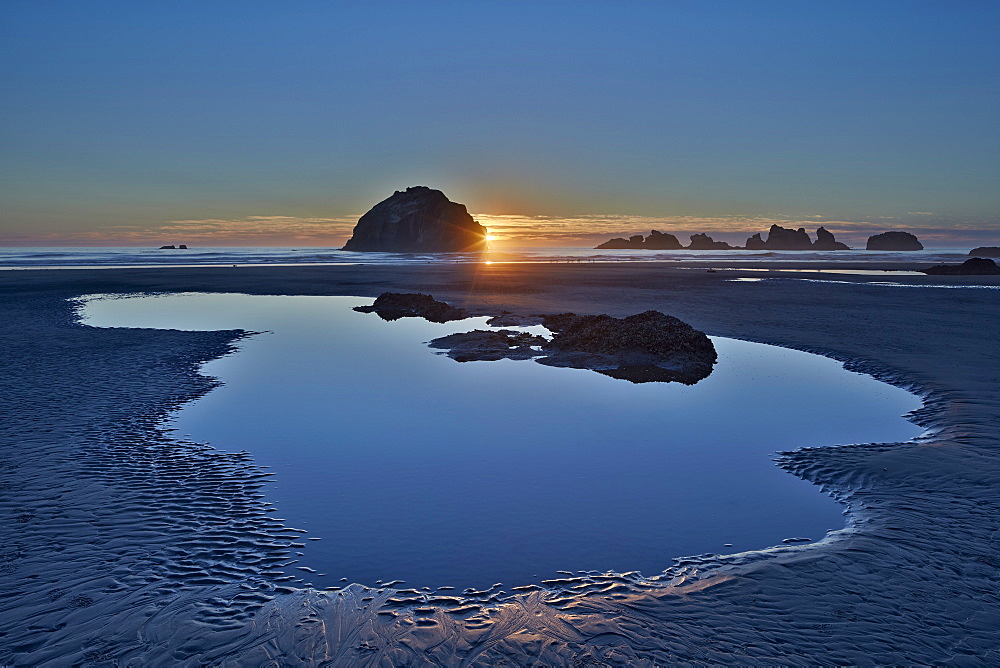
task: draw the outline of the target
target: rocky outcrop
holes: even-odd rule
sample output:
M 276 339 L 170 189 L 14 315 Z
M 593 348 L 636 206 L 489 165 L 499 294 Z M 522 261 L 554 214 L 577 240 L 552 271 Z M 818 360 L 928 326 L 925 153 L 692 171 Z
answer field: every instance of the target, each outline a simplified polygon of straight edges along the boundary
M 690 243 L 687 248 L 693 250 L 723 250 L 738 249 L 738 247 L 734 247 L 723 241 L 716 241 L 706 234 L 695 234 L 690 237 Z
M 813 242 L 804 228 L 792 229 L 784 228 L 775 224 L 769 229 L 767 241 L 762 240 L 760 232 L 747 239 L 745 247 L 748 250 L 819 250 L 823 251 L 842 250 L 850 250 L 847 245 L 836 241 L 834 235 L 822 227 L 817 229 L 817 240 Z
M 511 330 L 477 330 L 454 334 L 432 340 L 428 345 L 434 348 L 448 349 L 448 357 L 460 362 L 475 361 L 496 361 L 502 359 L 524 360 L 536 357 L 542 354 L 536 349 L 548 341 L 544 337 Z
M 717 358 L 715 347 L 706 335 L 680 320 L 656 311 L 649 311 L 621 319 L 606 315 L 578 316 L 572 313 L 546 317 L 543 324 L 556 334 L 541 348 L 549 355 L 537 361 L 550 366 L 592 369 L 606 375 L 636 383 L 677 381 L 686 384 L 693 384 L 709 375 Z
M 431 347 L 447 350 L 448 356 L 460 362 L 533 359 L 548 366 L 588 369 L 616 378 L 636 383 L 674 381 L 692 385 L 710 374 L 717 359 L 714 345 L 706 335 L 680 320 L 656 311 L 648 311 L 621 319 L 605 315 L 582 316 L 572 313 L 532 316 L 525 316 L 505 312 L 486 321 L 491 325 L 543 324 L 553 335 L 550 339 L 526 332 L 505 329 L 493 330 L 477 330 L 440 337 L 430 342 Z M 375 312 L 386 319 L 418 315 L 440 323 L 469 313 L 463 309 L 457 309 L 423 294 L 384 293 L 372 306 L 354 308 L 363 312 Z
M 628 238 L 614 238 L 597 246 L 596 249 L 637 249 L 660 250 L 674 250 L 684 248 L 678 239 L 672 234 L 651 230 L 649 235 L 644 238 L 640 235 L 634 235 Z
M 801 227 L 796 230 L 782 227 L 773 223 L 769 230 L 766 245 L 767 250 L 811 250 L 813 245 L 808 233 Z
M 1000 267 L 997 263 L 990 259 L 977 257 L 967 260 L 960 265 L 937 265 L 924 270 L 923 272 L 930 275 L 1000 275 Z
M 812 246 L 813 250 L 829 251 L 840 250 L 850 250 L 850 247 L 841 242 L 836 241 L 834 235 L 821 226 L 816 231 L 817 238 Z
M 1000 247 L 978 247 L 969 252 L 969 255 L 973 257 L 1000 257 Z
M 764 250 L 767 248 L 766 243 L 761 237 L 761 233 L 756 233 L 746 240 L 745 250 Z
M 924 248 L 915 235 L 906 232 L 898 231 L 890 231 L 868 237 L 866 250 L 889 251 L 918 251 Z
M 342 249 L 346 251 L 409 252 L 458 252 L 483 250 L 486 245 L 486 229 L 472 218 L 464 205 L 452 202 L 440 191 L 423 186 L 415 186 L 394 194 L 376 205 L 359 219 L 351 238 Z
M 442 323 L 469 317 L 468 311 L 436 300 L 430 295 L 419 293 L 391 293 L 387 292 L 381 294 L 372 305 L 353 307 L 355 311 L 367 313 L 375 312 L 383 320 L 391 321 L 406 317 L 420 317 L 433 322 Z

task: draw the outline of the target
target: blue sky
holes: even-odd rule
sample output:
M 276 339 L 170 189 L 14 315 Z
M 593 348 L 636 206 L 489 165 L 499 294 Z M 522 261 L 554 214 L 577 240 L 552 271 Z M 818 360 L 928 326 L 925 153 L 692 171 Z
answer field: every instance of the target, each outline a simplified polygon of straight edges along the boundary
M 0 99 L 0 243 L 155 241 L 166 224 L 211 226 L 220 241 L 304 241 L 295 234 L 309 226 L 311 243 L 339 243 L 357 216 L 398 188 L 419 184 L 437 187 L 478 215 L 514 214 L 584 222 L 560 228 L 559 244 L 592 232 L 595 216 L 666 229 L 734 229 L 733 221 L 784 220 L 910 228 L 1000 240 L 1000 2 L 358 2 L 6 2 L 0 5 L 0 63 L 4 92 Z

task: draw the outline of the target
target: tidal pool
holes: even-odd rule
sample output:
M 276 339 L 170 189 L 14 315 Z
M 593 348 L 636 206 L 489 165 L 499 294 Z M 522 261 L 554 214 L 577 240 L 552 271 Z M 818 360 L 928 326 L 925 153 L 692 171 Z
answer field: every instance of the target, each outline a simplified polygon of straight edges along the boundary
M 392 322 L 350 310 L 371 298 L 221 294 L 174 294 L 86 299 L 80 310 L 85 325 L 196 330 L 243 329 L 261 332 L 241 341 L 237 353 L 204 364 L 203 372 L 225 383 L 176 412 L 170 424 L 178 433 L 228 451 L 247 450 L 274 473 L 264 492 L 290 526 L 309 531 L 300 558 L 288 571 L 316 586 L 403 580 L 410 587 L 524 585 L 577 570 L 662 572 L 674 557 L 704 553 L 729 553 L 770 547 L 789 537 L 817 539 L 843 526 L 843 508 L 812 485 L 776 467 L 774 453 L 804 446 L 907 441 L 922 431 L 901 415 L 921 406 L 917 396 L 846 369 L 832 359 L 777 347 L 713 337 L 720 358 L 712 375 L 693 386 L 657 383 L 637 385 L 586 370 L 547 367 L 531 361 L 455 362 L 424 344 L 435 337 L 485 327 L 485 317 L 438 324 L 411 317 Z

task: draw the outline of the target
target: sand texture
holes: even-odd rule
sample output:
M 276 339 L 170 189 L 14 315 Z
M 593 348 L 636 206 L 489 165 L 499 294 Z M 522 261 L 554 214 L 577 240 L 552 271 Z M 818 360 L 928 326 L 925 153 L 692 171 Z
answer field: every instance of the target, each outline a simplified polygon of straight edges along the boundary
M 1000 290 L 908 288 L 872 284 L 885 278 L 798 274 L 832 283 L 787 279 L 732 283 L 760 273 L 707 272 L 651 263 L 640 266 L 611 264 L 378 267 L 338 267 L 16 271 L 0 274 L 1 416 L 0 665 L 415 665 L 930 664 L 996 665 L 1000 655 Z M 197 373 L 199 362 L 225 354 L 240 333 L 96 329 L 74 324 L 69 298 L 81 294 L 186 291 L 375 296 L 387 290 L 424 292 L 462 307 L 529 314 L 569 311 L 621 316 L 656 308 L 709 333 L 820 352 L 924 396 L 926 405 L 912 416 L 932 433 L 918 444 L 871 444 L 806 449 L 784 454 L 779 464 L 825 489 L 848 507 L 847 527 L 820 543 L 725 556 L 664 555 L 664 574 L 575 573 L 541 586 L 455 597 L 449 592 L 362 588 L 319 592 L 278 576 L 277 566 L 288 564 L 302 534 L 273 516 L 260 489 L 263 472 L 247 454 L 225 454 L 158 428 L 168 410 L 211 389 L 213 381 Z M 891 279 L 909 285 L 1000 285 L 998 277 L 916 277 Z

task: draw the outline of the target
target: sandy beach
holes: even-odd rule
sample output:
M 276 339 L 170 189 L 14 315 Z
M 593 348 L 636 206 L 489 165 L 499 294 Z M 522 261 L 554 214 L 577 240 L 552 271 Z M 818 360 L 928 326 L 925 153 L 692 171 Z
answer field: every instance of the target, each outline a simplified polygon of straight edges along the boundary
M 712 262 L 715 273 L 696 263 L 601 263 L 381 266 L 234 267 L 0 271 L 0 357 L 3 361 L 0 478 L 4 519 L 0 552 L 0 665 L 177 665 L 350 665 L 995 664 L 1000 662 L 1000 495 L 1000 347 L 1000 277 L 860 275 L 747 271 L 752 268 L 817 269 L 817 265 Z M 820 353 L 922 396 L 926 405 L 911 418 L 930 432 L 917 444 L 865 444 L 797 450 L 781 457 L 780 466 L 818 485 L 848 507 L 847 527 L 816 544 L 721 556 L 663 555 L 664 574 L 575 575 L 545 587 L 473 596 L 351 586 L 340 591 L 300 590 L 275 576 L 303 536 L 274 516 L 260 487 L 266 473 L 246 454 L 227 454 L 163 431 L 157 425 L 171 409 L 212 389 L 214 381 L 198 374 L 199 363 L 225 354 L 241 333 L 96 329 L 75 324 L 70 298 L 82 295 L 183 291 L 375 296 L 385 291 L 418 291 L 481 312 L 553 313 L 567 311 L 622 316 L 656 308 L 709 333 Z

